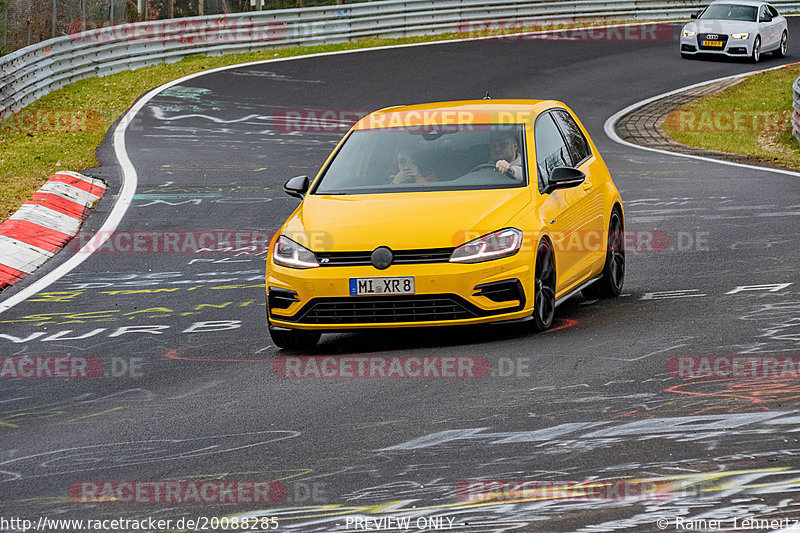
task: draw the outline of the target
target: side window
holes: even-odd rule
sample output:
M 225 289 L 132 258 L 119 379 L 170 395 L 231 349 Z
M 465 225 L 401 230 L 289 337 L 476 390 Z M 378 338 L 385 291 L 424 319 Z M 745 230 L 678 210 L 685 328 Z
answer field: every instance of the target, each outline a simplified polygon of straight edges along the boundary
M 779 15 L 778 11 L 772 6 L 770 5 L 768 5 L 766 6 L 768 11 L 773 18 L 778 17 Z
M 587 159 L 591 154 L 588 143 L 582 132 L 576 122 L 568 112 L 564 110 L 556 110 L 552 112 L 565 138 L 573 160 L 573 166 L 577 166 Z
M 548 183 L 550 174 L 554 168 L 561 166 L 572 166 L 572 160 L 565 142 L 550 112 L 545 112 L 537 118 L 534 129 L 535 148 L 540 192 Z
M 760 10 L 759 21 L 762 22 L 767 22 L 771 21 L 771 17 L 768 10 L 766 5 L 762 5 Z

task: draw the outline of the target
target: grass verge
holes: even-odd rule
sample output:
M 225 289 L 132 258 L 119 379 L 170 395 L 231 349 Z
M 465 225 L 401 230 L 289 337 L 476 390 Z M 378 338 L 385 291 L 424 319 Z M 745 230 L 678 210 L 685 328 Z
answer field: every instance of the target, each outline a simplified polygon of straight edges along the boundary
M 92 78 L 80 81 L 51 93 L 28 106 L 20 113 L 6 117 L 0 124 L 0 221 L 5 220 L 55 172 L 61 170 L 79 170 L 96 166 L 95 150 L 105 136 L 110 125 L 142 94 L 150 89 L 186 75 L 218 67 L 259 60 L 345 50 L 483 36 L 510 35 L 537 30 L 588 27 L 627 21 L 596 20 L 592 21 L 551 22 L 534 26 L 514 26 L 491 30 L 471 28 L 469 33 L 452 33 L 397 39 L 368 38 L 349 43 L 303 47 L 279 48 L 257 52 L 213 57 L 194 56 L 175 63 L 157 65 L 98 78 Z
M 690 146 L 748 156 L 756 160 L 778 166 L 800 169 L 800 145 L 791 132 L 792 102 L 792 84 L 800 74 L 800 64 L 750 76 L 741 82 L 718 93 L 701 97 L 680 107 L 669 114 L 663 124 L 663 130 L 677 142 Z

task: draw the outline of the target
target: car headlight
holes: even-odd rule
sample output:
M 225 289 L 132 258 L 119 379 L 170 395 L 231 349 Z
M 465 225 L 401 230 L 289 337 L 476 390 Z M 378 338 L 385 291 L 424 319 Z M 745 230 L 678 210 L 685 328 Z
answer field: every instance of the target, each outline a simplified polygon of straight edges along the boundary
M 731 37 L 735 39 L 740 39 L 745 40 L 743 39 L 748 39 L 749 35 L 749 33 L 733 33 L 735 34 L 731 34 Z
M 523 235 L 520 230 L 513 228 L 508 228 L 493 232 L 468 242 L 460 246 L 453 251 L 449 260 L 451 262 L 468 263 L 474 263 L 483 262 L 510 256 L 516 254 L 522 245 Z
M 319 264 L 313 252 L 283 235 L 279 237 L 274 246 L 272 257 L 275 263 L 282 266 L 301 269 L 318 267 Z
M 692 37 L 696 35 L 696 32 L 694 31 L 684 29 L 682 35 L 687 38 Z

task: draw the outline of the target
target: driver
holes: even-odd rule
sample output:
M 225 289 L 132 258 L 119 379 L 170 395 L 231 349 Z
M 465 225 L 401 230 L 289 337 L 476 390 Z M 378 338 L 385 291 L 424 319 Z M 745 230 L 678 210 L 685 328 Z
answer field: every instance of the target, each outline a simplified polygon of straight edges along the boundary
M 513 178 L 518 181 L 522 181 L 523 177 L 522 168 L 522 161 L 516 134 L 511 130 L 506 129 L 494 131 L 490 134 L 490 142 L 489 146 L 490 154 L 490 163 L 494 164 L 497 171 L 511 176 L 513 173 Z

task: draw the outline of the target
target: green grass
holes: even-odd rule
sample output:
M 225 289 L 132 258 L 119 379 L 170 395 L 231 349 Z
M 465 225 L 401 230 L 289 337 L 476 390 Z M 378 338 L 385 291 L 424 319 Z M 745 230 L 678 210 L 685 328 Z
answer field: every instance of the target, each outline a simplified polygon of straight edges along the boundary
M 26 107 L 23 112 L 0 122 L 0 221 L 5 220 L 55 172 L 61 170 L 80 170 L 97 166 L 95 151 L 112 123 L 124 113 L 140 95 L 150 89 L 186 75 L 218 67 L 253 61 L 315 53 L 444 40 L 482 35 L 512 34 L 544 28 L 540 25 L 479 32 L 475 27 L 471 33 L 450 33 L 419 37 L 392 39 L 370 38 L 348 43 L 305 47 L 279 48 L 257 52 L 210 57 L 200 55 L 187 58 L 179 62 L 152 66 L 103 77 L 83 80 L 53 92 Z M 609 22 L 599 20 L 592 22 L 558 24 L 558 28 L 598 25 Z M 54 118 L 62 121 L 53 126 Z
M 800 145 L 791 133 L 792 97 L 792 84 L 800 74 L 800 65 L 753 75 L 736 85 L 717 93 L 706 96 L 685 104 L 668 115 L 662 129 L 676 141 L 689 146 L 743 155 L 771 164 L 800 170 Z

